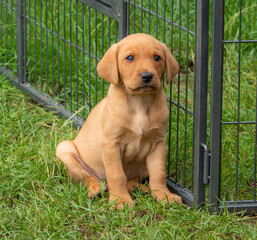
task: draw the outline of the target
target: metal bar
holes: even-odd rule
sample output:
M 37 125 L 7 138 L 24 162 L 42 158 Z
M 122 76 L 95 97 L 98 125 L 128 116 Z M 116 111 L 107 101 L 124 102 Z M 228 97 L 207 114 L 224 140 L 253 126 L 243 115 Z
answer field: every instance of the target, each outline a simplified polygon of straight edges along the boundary
M 239 162 L 239 150 L 240 132 L 240 127 L 239 123 L 240 119 L 240 99 L 241 93 L 240 95 L 241 79 L 240 69 L 241 63 L 240 65 L 241 61 L 241 32 L 242 8 L 242 0 L 240 0 L 240 5 L 239 24 L 239 42 L 238 61 L 238 94 L 237 92 L 238 97 L 237 116 L 237 144 L 236 163 L 236 186 L 235 195 L 235 199 L 237 202 L 238 186 L 238 180 Z
M 185 188 L 186 167 L 186 162 L 187 144 L 187 120 L 188 112 L 187 114 L 188 108 L 188 66 L 189 48 L 189 34 L 187 31 L 187 37 L 186 54 L 186 91 L 185 108 L 185 125 L 184 142 L 184 159 L 183 170 L 184 168 L 183 175 L 183 185 Z M 187 27 L 189 30 L 189 0 L 187 2 Z
M 52 96 L 54 99 L 55 93 L 54 95 L 55 89 L 54 90 L 55 86 L 55 82 L 54 69 L 54 37 L 55 36 L 51 35 L 52 39 L 51 37 L 52 41 L 52 62 L 51 60 L 52 64 Z M 54 3 L 53 5 L 53 0 L 51 2 L 51 27 L 53 32 L 54 30 L 54 23 L 53 25 L 54 20 L 53 7 Z
M 221 122 L 222 118 L 222 95 L 223 73 L 223 45 L 222 41 L 224 37 L 224 0 L 217 0 L 213 2 L 213 9 L 212 32 L 212 65 L 211 94 L 211 110 L 210 139 L 210 148 L 211 152 L 210 171 L 209 196 L 209 201 L 212 206 L 211 211 L 216 211 L 218 210 L 220 194 L 221 163 L 221 138 L 222 126 Z
M 31 42 L 33 41 L 31 41 L 32 35 L 31 30 L 32 26 L 31 28 L 31 23 L 29 20 L 29 47 L 30 45 L 29 52 L 30 56 L 29 63 L 29 80 L 28 80 L 31 85 L 31 77 L 32 61 L 31 59 L 32 55 L 32 46 Z M 29 17 L 31 17 L 31 0 L 29 0 Z
M 255 124 L 255 145 L 254 162 L 254 176 L 253 180 L 254 184 L 253 191 L 253 199 L 255 204 L 256 202 L 256 182 L 257 178 L 256 174 L 257 168 L 257 84 L 256 87 L 256 101 L 255 105 L 256 103 L 255 109 L 256 113 L 255 118 L 256 119 Z
M 39 7 L 40 15 L 40 88 L 42 93 L 43 87 L 43 80 L 42 73 L 43 75 L 42 70 L 42 26 L 41 28 L 42 24 L 42 0 L 40 0 L 40 9 Z
M 118 2 L 120 3 L 119 5 L 120 11 L 119 9 L 120 14 L 120 18 L 118 19 L 119 25 L 119 40 L 120 40 L 127 36 L 129 32 L 129 26 L 128 22 L 129 22 L 128 10 L 129 6 L 127 1 L 123 0 Z M 117 26 L 117 22 L 115 22 L 115 26 Z M 116 35 L 117 37 L 117 32 Z
M 110 17 L 116 21 L 122 21 L 122 14 L 120 11 L 120 4 L 123 4 L 123 2 L 128 2 L 125 0 L 119 0 L 121 1 L 113 0 L 93 0 L 95 1 L 89 0 L 79 0 L 79 1 L 96 10 L 104 14 L 105 15 Z
M 70 110 L 72 113 L 72 105 L 73 95 L 72 97 L 73 92 L 72 75 L 72 45 L 70 44 L 70 70 L 69 68 L 70 72 L 70 84 L 69 88 L 70 92 Z M 71 12 L 72 8 L 72 0 L 70 0 L 69 7 L 69 24 L 70 30 L 69 28 L 70 32 L 70 42 L 71 44 L 72 42 L 72 10 Z
M 222 124 L 225 125 L 229 125 L 244 124 L 256 124 L 256 121 L 245 121 L 231 122 L 225 122 L 221 121 Z
M 156 0 L 156 27 L 155 25 L 156 29 L 156 36 L 155 36 L 157 39 L 158 35 L 158 0 Z
M 232 40 L 227 40 L 222 42 L 225 44 L 230 43 L 257 43 L 257 40 L 242 40 L 238 41 Z
M 207 108 L 208 66 L 208 40 L 209 36 L 208 34 L 209 28 L 208 24 L 209 18 L 209 1 L 199 0 L 197 2 L 197 26 L 196 49 L 196 59 L 195 74 L 196 78 L 195 95 L 195 130 L 194 163 L 194 200 L 197 207 L 202 205 L 205 201 L 205 186 L 203 182 L 203 174 L 204 152 L 203 147 L 202 149 L 201 144 L 206 142 L 207 113 Z
M 64 79 L 64 105 L 66 109 L 66 44 L 64 40 L 63 44 L 64 44 L 63 47 L 64 52 L 63 59 L 64 63 L 63 65 L 64 71 L 63 69 L 64 73 L 64 77 L 63 75 Z M 66 11 L 66 0 L 64 0 L 63 3 L 63 31 L 64 39 L 66 38 L 66 25 L 65 21 Z
M 46 33 L 46 92 L 48 95 L 49 91 L 49 71 L 48 56 L 48 31 L 46 31 L 45 35 Z M 48 30 L 48 14 L 47 9 L 48 11 L 47 1 L 45 1 L 45 12 L 46 16 L 45 17 L 46 27 Z
M 91 16 L 91 9 L 89 6 L 88 11 L 88 38 L 89 39 L 88 42 L 89 51 L 88 49 L 89 55 L 89 101 L 88 99 L 89 107 L 89 111 L 91 111 L 91 20 L 90 22 Z M 110 34 L 110 31 L 109 32 Z
M 78 61 L 78 0 L 76 0 L 75 8 L 76 14 L 76 27 L 75 25 L 76 33 L 76 111 L 80 110 L 79 109 L 78 103 L 79 99 L 78 94 L 79 96 L 78 85 L 78 68 L 79 70 Z M 84 66 L 83 67 L 84 69 Z
M 172 82 L 170 82 L 169 96 L 169 100 L 167 97 L 167 101 L 169 102 L 169 125 L 168 134 L 169 132 L 168 139 L 168 147 L 169 145 L 168 152 L 168 177 L 170 177 L 171 157 L 170 159 L 170 157 L 171 149 L 170 151 L 171 145 L 171 120 L 172 100 Z M 171 23 L 171 52 L 173 52 L 173 26 Z M 173 4 L 173 0 L 172 0 L 171 11 L 171 22 L 173 22 L 173 17 L 174 17 L 173 13 L 173 9 L 174 5 Z M 149 13 L 150 11 L 150 0 L 149 2 Z M 148 15 L 150 16 L 150 14 Z M 150 19 L 150 17 L 148 18 Z M 150 22 L 149 23 L 150 25 Z
M 178 73 L 178 80 L 177 85 L 178 89 L 177 112 L 177 118 L 176 141 L 176 182 L 178 181 L 177 176 L 179 175 L 178 172 L 178 163 L 179 159 L 178 155 L 179 145 L 179 130 L 180 126 L 179 122 L 180 118 L 180 111 L 179 107 L 180 103 L 180 70 Z M 178 53 L 179 51 L 178 62 L 179 66 L 180 66 L 181 58 L 181 28 L 179 28 L 179 40 Z M 179 2 L 179 26 L 181 26 L 181 13 L 182 5 L 181 0 Z
M 17 29 L 16 27 L 17 33 L 17 40 L 16 44 L 17 52 L 17 70 L 19 82 L 22 83 L 26 82 L 26 69 L 25 54 L 25 50 L 24 48 L 26 39 L 25 38 L 25 24 L 24 11 L 25 13 L 24 4 L 24 0 L 17 0 L 16 2 L 17 10 L 16 14 Z
M 34 33 L 35 49 L 35 59 L 34 57 L 35 65 L 35 86 L 37 89 L 37 26 L 38 25 L 34 24 Z M 37 17 L 36 10 L 36 0 L 34 0 L 34 14 L 35 24 L 36 22 Z
M 85 106 L 85 52 L 84 54 L 85 41 L 84 37 L 85 33 L 85 10 L 84 12 L 85 7 L 83 3 L 82 10 L 82 50 L 83 48 L 82 55 L 82 76 L 83 80 L 82 78 L 83 98 L 82 100 L 83 106 Z M 83 108 L 82 112 L 82 116 L 84 116 L 81 118 L 85 119 L 85 109 Z
M 257 212 L 257 203 L 254 201 L 226 201 L 224 205 L 220 206 L 218 210 L 220 211 L 218 212 L 223 212 L 226 208 L 229 212 L 234 213 L 243 213 L 246 215 L 256 214 Z
M 97 59 L 97 12 L 95 9 L 95 59 Z M 97 61 L 95 61 L 95 106 L 97 103 L 97 91 L 98 93 L 97 88 L 98 88 L 97 83 Z
M 141 8 L 140 6 L 141 13 L 141 17 L 140 15 L 141 20 L 140 27 L 140 31 L 143 32 L 143 0 L 141 0 Z
M 57 75 L 58 81 L 58 103 L 60 100 L 59 101 L 60 97 L 60 40 L 61 39 L 57 38 L 58 42 L 57 40 L 57 51 L 58 49 L 57 58 L 57 63 L 58 61 L 57 65 L 59 66 L 57 66 L 58 76 Z M 57 17 L 57 32 L 59 36 L 60 30 L 60 14 L 58 10 Z M 59 0 L 57 2 L 57 8 L 60 9 L 59 6 L 60 8 Z

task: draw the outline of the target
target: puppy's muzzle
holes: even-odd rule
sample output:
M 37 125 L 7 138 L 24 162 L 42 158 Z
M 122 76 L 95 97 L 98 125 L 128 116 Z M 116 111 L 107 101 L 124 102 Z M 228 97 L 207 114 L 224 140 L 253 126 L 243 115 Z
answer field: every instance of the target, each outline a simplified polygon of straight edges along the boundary
M 143 82 L 147 84 L 147 83 L 151 82 L 153 78 L 153 74 L 149 72 L 143 72 L 140 74 L 140 78 Z

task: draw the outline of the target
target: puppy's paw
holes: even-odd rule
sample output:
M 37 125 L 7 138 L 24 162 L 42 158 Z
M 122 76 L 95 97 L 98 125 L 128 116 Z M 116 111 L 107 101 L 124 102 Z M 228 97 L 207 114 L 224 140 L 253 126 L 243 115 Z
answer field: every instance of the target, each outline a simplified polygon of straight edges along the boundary
M 88 187 L 88 197 L 91 198 L 95 198 L 95 196 L 99 196 L 101 193 L 102 192 L 106 190 L 107 188 L 107 186 L 102 184 L 99 182 L 90 182 L 89 186 Z
M 144 193 L 149 193 L 149 191 L 150 191 L 148 187 L 142 184 L 138 183 L 129 183 L 128 181 L 128 186 L 127 184 L 129 192 L 133 193 L 135 190 L 136 189 L 140 189 L 140 191 L 142 191 Z
M 110 209 L 112 210 L 116 209 L 123 210 L 126 204 L 129 206 L 127 207 L 131 207 L 135 205 L 135 203 L 130 196 L 131 195 L 121 197 L 119 196 L 111 195 L 109 198 L 109 203 L 111 203 Z
M 153 190 L 152 193 L 153 197 L 158 201 L 160 201 L 166 203 L 171 203 L 176 202 L 181 205 L 182 203 L 182 198 L 179 196 L 175 194 L 173 194 L 167 190 L 162 191 L 160 190 Z

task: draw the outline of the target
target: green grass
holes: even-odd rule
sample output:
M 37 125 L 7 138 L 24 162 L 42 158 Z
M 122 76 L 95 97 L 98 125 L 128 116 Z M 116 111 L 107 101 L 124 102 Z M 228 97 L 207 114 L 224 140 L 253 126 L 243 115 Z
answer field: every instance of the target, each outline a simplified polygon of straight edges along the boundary
M 53 114 L 44 111 L 12 87 L 0 75 L 1 105 L 1 126 L 0 130 L 1 140 L 1 176 L 1 213 L 0 223 L 6 238 L 53 238 L 60 238 L 58 234 L 64 238 L 78 238 L 84 235 L 89 237 L 104 238 L 104 234 L 109 238 L 150 238 L 156 234 L 158 239 L 162 235 L 183 233 L 184 238 L 205 238 L 236 238 L 255 239 L 251 219 L 239 218 L 234 215 L 211 216 L 205 211 L 192 211 L 185 206 L 181 208 L 177 206 L 163 210 L 163 206 L 154 202 L 150 196 L 142 196 L 139 192 L 134 195 L 139 205 L 133 209 L 115 213 L 108 210 L 107 196 L 96 200 L 87 199 L 86 190 L 79 185 L 71 183 L 64 168 L 55 160 L 54 154 L 57 143 L 65 139 L 74 139 L 77 133 L 69 122 L 65 123 Z M 95 69 L 97 62 L 93 57 L 76 50 L 75 45 L 88 51 L 91 46 L 91 53 L 100 59 L 110 44 L 116 42 L 116 32 L 118 25 L 112 20 L 84 7 L 78 2 L 78 19 L 76 20 L 76 1 L 66 1 L 65 13 L 60 0 L 60 11 L 57 10 L 57 0 L 53 1 L 53 8 L 42 0 L 42 15 L 40 15 L 40 5 L 38 1 L 35 11 L 34 1 L 27 1 L 27 15 L 58 33 L 58 21 L 60 36 L 72 41 L 73 46 L 47 31 L 31 22 L 27 21 L 27 66 L 27 79 L 29 83 L 61 103 L 66 102 L 66 107 L 75 111 L 85 106 L 84 110 L 80 111 L 79 116 L 86 118 L 90 110 L 106 93 L 108 86 L 96 74 Z M 256 121 L 256 101 L 257 43 L 242 43 L 241 48 L 240 90 L 238 83 L 238 44 L 225 44 L 224 55 L 223 121 L 237 121 L 238 102 L 240 102 L 240 121 Z M 255 140 L 255 125 L 239 125 L 239 153 L 237 157 L 237 125 L 225 125 L 222 129 L 222 167 L 221 194 L 222 200 L 235 200 L 235 183 L 238 178 L 237 200 L 253 199 Z M 156 19 L 155 15 L 150 15 L 150 26 L 148 26 L 149 13 L 143 12 L 143 22 L 140 21 L 141 10 L 135 6 L 135 25 L 130 24 L 130 32 L 146 32 L 156 36 L 156 23 L 158 23 L 157 33 L 159 40 L 167 42 L 168 47 L 172 47 L 174 56 L 178 59 L 180 50 L 180 63 L 181 67 L 180 84 L 174 83 L 171 90 L 173 99 L 177 103 L 179 91 L 181 105 L 186 105 L 186 91 L 188 95 L 187 102 L 189 111 L 193 111 L 194 89 L 194 36 L 189 34 L 188 68 L 186 64 L 187 56 L 187 33 L 175 27 L 172 42 L 171 25 Z M 187 132 L 184 127 L 186 116 L 184 111 L 173 106 L 170 125 L 171 131 L 171 150 L 170 155 L 172 162 L 169 174 L 191 190 L 191 170 L 193 118 L 187 114 Z M 0 67 L 6 67 L 16 73 L 16 13 L 7 8 L 2 4 L 0 10 Z M 239 40 L 239 1 L 225 1 L 225 40 Z M 243 1 L 242 30 L 241 39 L 246 40 L 257 40 L 257 23 L 249 20 L 256 16 L 257 5 L 254 0 Z M 194 32 L 194 1 L 189 2 L 189 29 Z M 182 0 L 182 11 L 181 25 L 187 28 L 187 2 Z M 179 24 L 179 1 L 174 1 L 173 21 Z M 158 14 L 164 17 L 163 1 L 158 1 Z M 151 1 L 150 10 L 154 13 L 157 9 L 155 1 Z M 168 6 L 165 17 L 171 20 L 172 12 Z M 72 17 L 72 30 L 70 33 L 69 22 L 70 8 Z M 134 7 L 130 6 L 130 20 L 133 21 Z M 176 165 L 175 161 L 178 156 L 178 174 L 174 175 Z M 179 113 L 179 132 L 177 140 L 177 117 Z M 15 7 L 16 1 L 6 0 L 8 4 Z M 104 38 L 104 48 L 99 37 L 103 32 Z M 143 1 L 143 7 L 149 9 L 148 1 Z M 186 74 L 188 70 L 188 90 L 186 86 Z M 165 90 L 169 97 L 170 89 L 166 85 Z M 186 167 L 186 177 L 184 181 L 184 163 Z M 166 0 L 167 6 L 171 5 L 171 0 Z M 185 133 L 187 137 L 186 147 L 184 141 Z M 50 20 L 53 12 L 53 26 Z M 211 79 L 211 72 L 209 67 L 209 79 Z M 238 157 L 238 168 L 237 173 L 236 162 Z M 141 1 L 137 0 L 136 4 L 141 5 Z M 103 19 L 103 31 L 100 23 Z M 239 90 L 241 97 L 237 99 Z M 76 31 L 76 21 L 79 25 Z M 211 53 L 208 61 L 211 63 Z M 96 34 L 99 40 L 95 41 Z M 90 18 L 90 29 L 88 22 Z
M 243 217 L 225 212 L 220 215 L 210 215 L 206 209 L 200 210 L 193 210 L 186 206 L 170 205 L 165 206 L 157 202 L 149 195 L 144 195 L 137 191 L 133 195 L 137 205 L 132 208 L 126 208 L 122 211 L 109 211 L 108 193 L 93 200 L 87 198 L 87 190 L 77 183 L 73 183 L 68 177 L 64 167 L 56 160 L 54 153 L 56 144 L 63 139 L 71 139 L 75 137 L 78 131 L 74 130 L 71 123 L 61 120 L 52 112 L 48 112 L 33 102 L 8 83 L 4 76 L 0 74 L 0 172 L 1 176 L 0 181 L 0 238 L 7 239 L 257 239 L 256 217 Z

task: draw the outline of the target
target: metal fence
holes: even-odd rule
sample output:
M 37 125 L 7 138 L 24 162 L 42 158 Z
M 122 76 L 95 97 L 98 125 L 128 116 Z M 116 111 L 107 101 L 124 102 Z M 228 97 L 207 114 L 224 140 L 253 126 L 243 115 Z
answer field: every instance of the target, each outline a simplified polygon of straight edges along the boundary
M 227 183 L 222 187 L 223 176 L 229 175 L 229 170 L 221 173 L 222 157 L 222 137 L 223 125 L 230 125 L 237 126 L 237 136 L 236 141 L 238 145 L 236 163 L 236 195 L 238 197 L 241 167 L 239 154 L 240 128 L 244 123 L 253 126 L 256 134 L 256 119 L 246 123 L 240 119 L 240 110 L 237 121 L 230 123 L 222 118 L 222 89 L 223 51 L 225 46 L 223 27 L 223 1 L 214 1 L 213 6 L 212 79 L 211 108 L 207 109 L 208 76 L 209 1 L 177 1 L 173 0 L 159 1 L 142 1 L 136 0 L 130 1 L 54 0 L 48 1 L 16 0 L 0 0 L 0 72 L 5 73 L 13 84 L 44 106 L 74 120 L 76 125 L 81 126 L 90 111 L 107 93 L 108 84 L 97 75 L 96 68 L 98 62 L 111 44 L 131 33 L 140 32 L 149 33 L 166 44 L 180 64 L 180 72 L 175 81 L 169 86 L 164 85 L 170 114 L 167 137 L 168 143 L 167 166 L 167 185 L 183 197 L 184 202 L 193 207 L 198 206 L 209 201 L 218 210 L 224 206 L 217 199 L 228 201 L 227 206 L 232 210 L 239 203 L 237 198 L 231 199 L 226 188 L 230 189 L 235 185 Z M 249 210 L 256 209 L 255 200 L 256 178 L 256 136 L 253 142 L 255 152 L 252 170 L 254 177 L 251 183 L 254 197 Z M 240 39 L 231 44 L 242 44 L 244 40 Z M 209 184 L 209 193 L 205 195 L 205 188 Z M 224 198 L 221 188 L 225 192 L 228 197 Z M 208 130 L 210 125 L 211 132 L 210 137 Z M 245 199 L 249 199 L 249 195 L 244 195 Z M 241 20 L 242 6 L 239 16 Z M 256 104 L 254 104 L 254 112 L 256 112 Z M 241 57 L 239 49 L 239 62 Z M 250 44 L 255 44 L 254 39 Z M 209 142 L 211 147 L 208 151 Z

